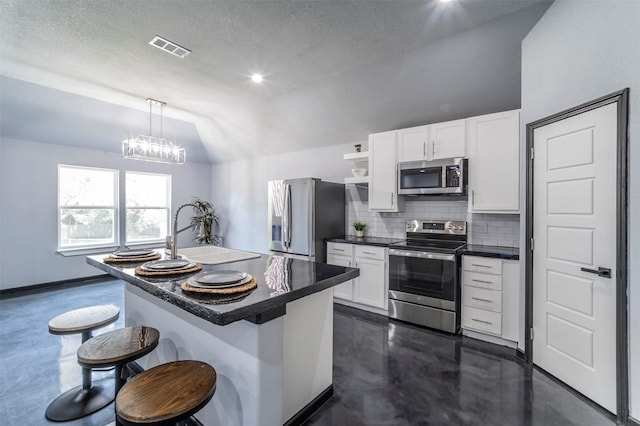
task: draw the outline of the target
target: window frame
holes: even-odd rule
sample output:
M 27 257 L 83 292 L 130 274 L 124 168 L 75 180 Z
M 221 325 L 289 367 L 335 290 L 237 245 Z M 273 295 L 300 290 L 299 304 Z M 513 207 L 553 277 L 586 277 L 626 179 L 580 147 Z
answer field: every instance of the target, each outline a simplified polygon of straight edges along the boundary
M 120 242 L 119 197 L 119 170 L 115 169 L 99 167 L 73 165 L 69 164 L 58 164 L 57 171 L 57 252 L 64 253 L 77 252 L 95 249 L 101 249 L 113 247 L 118 247 Z M 61 169 L 79 169 L 99 171 L 106 171 L 112 173 L 113 183 L 113 206 L 80 205 L 61 205 L 61 188 L 60 173 Z M 106 243 L 97 243 L 67 246 L 62 246 L 62 220 L 61 213 L 62 209 L 71 210 L 96 210 L 100 209 L 109 210 L 113 210 L 113 241 Z
M 128 223 L 128 211 L 132 209 L 159 210 L 166 210 L 166 223 L 165 236 L 170 234 L 172 206 L 171 198 L 172 180 L 172 174 L 147 172 L 131 170 L 125 170 L 123 182 L 124 192 L 124 197 L 121 199 L 124 205 L 122 219 L 122 240 L 126 246 L 136 246 L 163 243 L 165 242 L 165 237 L 161 237 L 157 239 L 153 239 L 133 241 L 129 241 L 127 233 Z M 127 175 L 129 173 L 137 175 L 145 175 L 162 176 L 166 178 L 166 198 L 167 202 L 166 207 L 153 206 L 149 207 L 143 207 L 139 206 L 131 207 L 127 206 L 127 187 L 126 189 Z

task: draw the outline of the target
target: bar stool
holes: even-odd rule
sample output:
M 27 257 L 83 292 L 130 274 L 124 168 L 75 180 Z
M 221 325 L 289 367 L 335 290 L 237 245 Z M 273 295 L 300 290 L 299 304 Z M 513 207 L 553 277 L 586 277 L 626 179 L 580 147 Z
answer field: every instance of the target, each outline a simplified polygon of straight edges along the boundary
M 207 363 L 191 360 L 172 362 L 156 366 L 137 375 L 125 384 L 117 395 L 116 400 L 116 418 L 119 423 L 126 426 L 139 425 L 173 425 L 188 418 L 204 407 L 212 398 L 216 389 L 217 374 L 214 368 Z
M 91 369 L 82 367 L 82 385 L 73 388 L 60 395 L 50 403 L 45 412 L 46 418 L 53 421 L 67 421 L 80 418 L 99 410 L 113 401 L 115 397 L 113 390 L 113 382 L 109 380 L 101 380 L 96 383 L 92 383 L 91 374 Z M 114 323 L 119 317 L 120 309 L 112 305 L 101 305 L 78 309 L 61 314 L 50 320 L 48 325 L 50 333 L 56 335 L 68 335 L 81 333 L 83 343 L 92 338 L 92 330 Z
M 159 340 L 159 331 L 155 328 L 143 326 L 135 326 L 115 330 L 93 337 L 81 345 L 77 351 L 78 363 L 85 368 L 97 368 L 115 366 L 115 396 L 124 385 L 123 369 L 126 364 L 147 354 L 157 347 Z

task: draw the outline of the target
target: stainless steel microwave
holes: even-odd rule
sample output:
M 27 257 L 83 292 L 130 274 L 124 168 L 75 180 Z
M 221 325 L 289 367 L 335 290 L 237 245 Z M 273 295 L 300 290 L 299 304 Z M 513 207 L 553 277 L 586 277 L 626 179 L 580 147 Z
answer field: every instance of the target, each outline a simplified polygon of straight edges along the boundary
M 398 194 L 403 195 L 436 195 L 440 194 L 459 195 L 465 195 L 467 179 L 466 176 L 467 160 L 462 158 L 453 158 L 441 160 L 401 163 L 398 166 Z

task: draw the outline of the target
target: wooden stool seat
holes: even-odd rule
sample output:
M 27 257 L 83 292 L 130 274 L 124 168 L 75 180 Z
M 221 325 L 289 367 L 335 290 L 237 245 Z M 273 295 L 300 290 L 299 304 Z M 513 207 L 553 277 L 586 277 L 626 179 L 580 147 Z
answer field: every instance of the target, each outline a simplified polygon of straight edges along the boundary
M 147 354 L 157 347 L 159 340 L 159 331 L 155 328 L 143 326 L 136 326 L 115 330 L 93 337 L 81 345 L 77 352 L 78 362 L 81 366 L 88 368 L 95 368 L 111 366 L 116 366 L 115 379 L 115 391 L 116 395 L 124 383 L 122 376 L 122 370 L 124 365 Z
M 113 323 L 118 319 L 120 311 L 119 308 L 113 305 L 102 305 L 83 308 L 67 312 L 57 316 L 49 321 L 49 332 L 53 334 L 62 335 L 84 333 L 104 326 Z
M 45 414 L 46 418 L 53 421 L 68 421 L 80 418 L 92 413 L 106 406 L 115 399 L 114 386 L 112 380 L 102 380 L 97 383 L 92 383 L 90 369 L 83 367 L 82 372 L 82 385 L 71 389 L 58 396 L 47 408 Z M 49 321 L 48 327 L 51 334 L 59 335 L 82 334 L 82 343 L 88 341 L 92 336 L 92 330 L 114 323 L 119 317 L 120 312 L 119 308 L 113 305 L 101 305 L 82 308 L 64 313 L 55 317 Z
M 119 422 L 125 425 L 161 425 L 175 423 L 191 416 L 204 407 L 212 398 L 216 389 L 217 374 L 214 368 L 208 364 L 200 361 L 187 360 L 172 362 L 154 367 L 135 376 L 121 389 L 116 398 L 116 415 Z

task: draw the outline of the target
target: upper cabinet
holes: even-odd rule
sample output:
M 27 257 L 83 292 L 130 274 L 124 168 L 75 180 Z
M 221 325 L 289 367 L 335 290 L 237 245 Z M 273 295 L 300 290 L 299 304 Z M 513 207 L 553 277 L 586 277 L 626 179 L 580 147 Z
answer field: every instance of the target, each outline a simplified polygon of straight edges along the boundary
M 469 211 L 475 213 L 519 213 L 519 110 L 510 111 L 468 118 L 469 138 Z
M 466 156 L 466 120 L 463 119 L 429 125 L 420 126 L 398 130 L 398 162 L 424 161 L 440 159 Z
M 431 125 L 430 136 L 432 142 L 431 149 L 431 160 L 459 157 L 466 157 L 466 119 L 442 122 Z
M 396 146 L 397 131 L 388 131 L 369 135 L 369 185 L 368 189 L 369 209 L 373 211 L 394 212 L 399 211 L 397 188 L 396 164 L 397 160 L 397 144 Z

